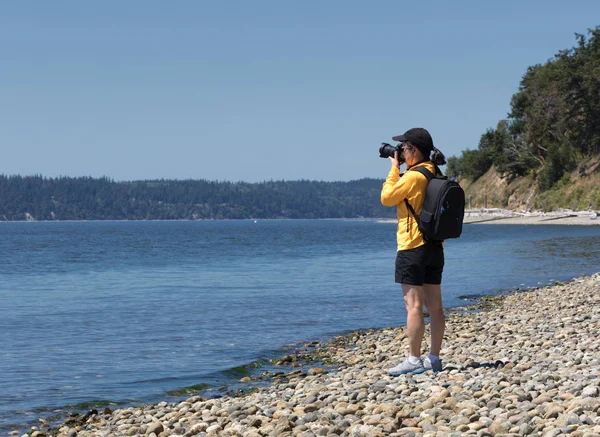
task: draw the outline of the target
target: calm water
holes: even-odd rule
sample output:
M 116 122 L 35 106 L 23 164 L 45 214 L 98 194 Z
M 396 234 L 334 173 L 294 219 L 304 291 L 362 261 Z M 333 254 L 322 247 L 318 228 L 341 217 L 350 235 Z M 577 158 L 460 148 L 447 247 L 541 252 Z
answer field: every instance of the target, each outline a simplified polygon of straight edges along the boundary
M 168 391 L 206 382 L 215 389 L 240 377 L 230 369 L 264 358 L 281 356 L 283 346 L 306 340 L 319 340 L 347 330 L 404 324 L 405 313 L 399 285 L 394 284 L 395 224 L 360 221 L 216 221 L 198 222 L 0 223 L 0 431 L 36 418 L 43 413 L 89 401 L 102 400 L 135 404 L 166 399 Z M 600 271 L 600 227 L 469 225 L 461 238 L 446 243 L 446 266 L 443 289 L 446 307 L 466 304 L 459 296 L 493 292 L 571 278 Z

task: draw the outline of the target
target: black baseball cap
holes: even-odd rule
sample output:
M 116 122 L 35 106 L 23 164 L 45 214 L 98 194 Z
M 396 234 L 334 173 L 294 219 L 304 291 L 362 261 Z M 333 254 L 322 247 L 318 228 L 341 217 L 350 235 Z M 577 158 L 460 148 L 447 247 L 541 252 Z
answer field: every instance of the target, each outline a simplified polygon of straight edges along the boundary
M 403 135 L 395 136 L 392 139 L 399 142 L 408 141 L 420 150 L 427 156 L 430 154 L 434 147 L 432 138 L 430 134 L 426 129 L 422 128 L 412 128 L 405 132 Z

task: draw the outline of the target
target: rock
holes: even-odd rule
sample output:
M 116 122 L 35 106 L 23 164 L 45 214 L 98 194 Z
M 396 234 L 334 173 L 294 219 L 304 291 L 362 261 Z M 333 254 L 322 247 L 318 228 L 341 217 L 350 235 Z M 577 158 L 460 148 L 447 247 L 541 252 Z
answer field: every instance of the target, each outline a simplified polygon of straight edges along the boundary
M 494 421 L 488 428 L 490 433 L 494 434 L 493 435 L 506 433 L 510 430 L 511 426 L 510 423 L 503 421 Z
M 258 417 L 255 416 L 248 419 L 248 426 L 255 428 L 260 428 L 260 427 L 262 424 L 262 420 Z
M 552 398 L 546 395 L 541 395 L 531 401 L 537 405 L 541 404 L 548 403 L 552 402 Z
M 523 423 L 519 428 L 519 435 L 524 436 L 532 434 L 535 430 L 529 423 Z
M 369 387 L 369 391 L 372 392 L 378 393 L 381 392 L 386 391 L 388 385 L 386 381 L 377 381 L 377 382 Z
M 154 433 L 157 437 L 161 432 L 165 431 L 162 423 L 157 421 L 150 424 L 149 424 L 146 430 L 146 434 L 152 434 Z
M 206 429 L 206 433 L 209 434 L 217 434 L 221 432 L 223 430 L 221 426 L 217 424 L 215 424 L 210 426 Z
M 277 421 L 277 422 L 274 430 L 276 435 L 280 435 L 293 429 L 293 425 L 287 418 L 283 418 Z
M 473 422 L 468 425 L 468 428 L 471 430 L 478 431 L 486 427 L 482 422 L 476 421 L 478 422 Z
M 304 406 L 304 411 L 308 413 L 311 412 L 320 410 L 319 409 L 319 407 L 315 404 L 309 404 Z
M 552 404 L 546 411 L 545 415 L 544 416 L 545 419 L 557 418 L 558 416 L 564 412 L 564 408 L 560 405 Z
M 207 423 L 197 423 L 191 426 L 187 432 L 186 435 L 194 435 L 207 431 L 208 427 L 209 427 Z

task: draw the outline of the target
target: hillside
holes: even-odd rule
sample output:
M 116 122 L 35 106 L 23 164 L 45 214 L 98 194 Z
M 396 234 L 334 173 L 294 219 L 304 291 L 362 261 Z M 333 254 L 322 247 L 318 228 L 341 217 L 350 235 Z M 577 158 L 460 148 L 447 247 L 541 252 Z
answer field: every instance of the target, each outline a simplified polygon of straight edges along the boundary
M 487 205 L 516 209 L 528 209 L 551 210 L 561 208 L 577 210 L 599 209 L 600 115 L 600 26 L 588 31 L 588 36 L 576 34 L 576 47 L 560 51 L 546 63 L 530 66 L 524 74 L 519 87 L 510 102 L 511 110 L 506 119 L 499 120 L 496 127 L 488 129 L 481 137 L 476 149 L 465 149 L 460 156 L 448 158 L 447 174 L 463 180 L 473 207 L 482 206 L 487 195 Z
M 529 211 L 534 210 L 551 211 L 561 209 L 582 210 L 600 210 L 600 155 L 592 159 L 578 165 L 576 169 L 567 173 L 551 188 L 542 192 L 536 182 L 536 172 L 530 172 L 530 174 L 512 179 L 506 174 L 501 174 L 494 165 L 482 176 L 473 182 L 464 177 L 458 179 L 466 194 L 472 209 L 485 207 L 484 200 L 487 195 L 487 208 L 504 208 L 519 211 Z M 467 199 L 467 209 L 469 204 Z

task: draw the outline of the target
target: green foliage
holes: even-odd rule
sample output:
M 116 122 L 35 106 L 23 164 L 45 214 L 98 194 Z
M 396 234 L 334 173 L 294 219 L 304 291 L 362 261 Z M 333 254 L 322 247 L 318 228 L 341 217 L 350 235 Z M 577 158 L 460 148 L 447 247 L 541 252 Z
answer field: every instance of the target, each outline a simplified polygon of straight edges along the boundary
M 461 166 L 461 160 L 458 158 L 453 156 L 448 158 L 447 162 L 446 173 L 449 177 L 457 177 L 463 173 Z
M 600 208 L 600 188 L 596 187 L 593 191 L 590 196 L 590 204 L 594 205 L 598 205 L 599 206 L 594 208 L 596 209 Z
M 584 35 L 576 34 L 578 46 L 570 50 L 559 53 L 558 60 L 563 63 L 564 73 L 564 80 L 561 84 L 565 102 L 568 109 L 566 120 L 569 137 L 572 143 L 577 145 L 577 150 L 584 156 L 600 153 L 600 105 L 600 26 L 588 31 L 590 38 L 586 40 Z
M 217 182 L 202 180 L 159 180 L 124 182 L 116 182 L 106 178 L 44 178 L 40 176 L 10 176 L 0 175 L 0 220 L 25 220 L 29 213 L 35 220 L 127 220 L 220 219 L 279 218 L 336 218 L 395 217 L 395 209 L 381 206 L 380 195 L 383 180 L 365 179 L 347 182 L 285 181 L 270 181 L 252 184 L 248 183 Z
M 481 176 L 494 164 L 497 170 L 510 178 L 527 174 L 533 169 L 540 167 L 537 184 L 543 190 L 547 190 L 559 181 L 565 173 L 574 169 L 578 163 L 600 152 L 600 64 L 600 26 L 588 31 L 589 38 L 576 34 L 577 46 L 568 50 L 562 50 L 552 59 L 542 65 L 535 65 L 528 68 L 521 81 L 518 92 L 512 96 L 509 119 L 500 121 L 495 129 L 490 129 L 482 135 L 477 150 L 465 150 L 459 158 L 449 160 L 449 170 L 455 175 L 463 175 L 474 180 Z
M 542 191 L 548 190 L 565 175 L 565 169 L 573 169 L 576 162 L 573 158 L 573 154 L 571 148 L 567 145 L 560 146 L 553 144 L 549 146 L 549 148 L 545 165 L 538 175 L 538 185 Z
M 453 157 L 449 158 L 448 174 L 455 176 L 462 175 L 474 181 L 484 174 L 494 165 L 499 172 L 511 177 L 526 175 L 531 169 L 540 165 L 541 161 L 534 156 L 523 142 L 523 137 L 520 131 L 520 122 L 513 120 L 501 120 L 495 129 L 488 129 L 481 137 L 477 150 L 465 150 L 459 158 Z
M 548 211 L 556 209 L 557 206 L 566 207 L 575 210 L 587 210 L 591 209 L 596 210 L 600 208 L 600 187 L 587 184 L 579 184 L 574 186 L 569 174 L 564 174 L 552 187 L 540 194 L 534 201 L 534 207 L 540 209 Z
M 461 162 L 462 174 L 472 180 L 476 180 L 486 172 L 490 167 L 492 163 L 489 154 L 482 150 L 471 150 L 467 149 L 462 153 Z

